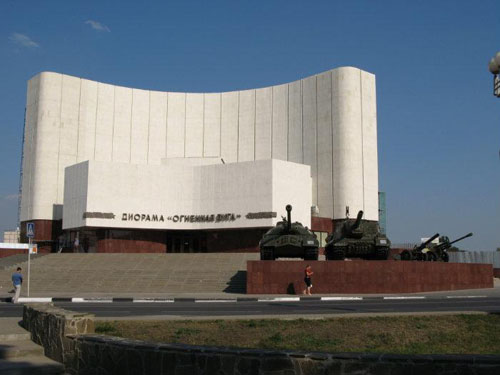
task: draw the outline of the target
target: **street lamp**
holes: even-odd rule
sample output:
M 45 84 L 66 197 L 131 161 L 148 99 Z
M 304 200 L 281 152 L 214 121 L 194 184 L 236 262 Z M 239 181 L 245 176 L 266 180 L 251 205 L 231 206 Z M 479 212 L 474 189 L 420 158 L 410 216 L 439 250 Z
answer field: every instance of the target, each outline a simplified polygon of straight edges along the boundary
M 489 71 L 494 75 L 493 80 L 493 93 L 496 97 L 500 97 L 500 80 L 499 76 L 500 70 L 500 52 L 497 52 L 495 56 L 490 60 L 489 65 Z

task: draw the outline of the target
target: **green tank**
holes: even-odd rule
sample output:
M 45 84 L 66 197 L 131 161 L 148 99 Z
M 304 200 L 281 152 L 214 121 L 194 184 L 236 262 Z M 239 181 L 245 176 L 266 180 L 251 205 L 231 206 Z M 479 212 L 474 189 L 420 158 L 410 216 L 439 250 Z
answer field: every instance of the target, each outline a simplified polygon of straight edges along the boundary
M 316 237 L 309 229 L 298 222 L 292 223 L 291 216 L 292 206 L 287 204 L 286 208 L 287 214 L 287 218 L 282 217 L 282 221 L 278 222 L 275 226 L 265 233 L 259 243 L 261 260 L 274 260 L 278 258 L 302 258 L 305 260 L 318 260 L 319 248 L 319 242 Z
M 346 258 L 359 258 L 377 260 L 385 260 L 388 258 L 391 242 L 384 234 L 380 233 L 378 222 L 362 220 L 363 213 L 360 209 L 356 219 L 348 219 L 340 220 L 335 223 L 335 230 L 326 238 L 325 253 L 326 260 L 343 260 Z

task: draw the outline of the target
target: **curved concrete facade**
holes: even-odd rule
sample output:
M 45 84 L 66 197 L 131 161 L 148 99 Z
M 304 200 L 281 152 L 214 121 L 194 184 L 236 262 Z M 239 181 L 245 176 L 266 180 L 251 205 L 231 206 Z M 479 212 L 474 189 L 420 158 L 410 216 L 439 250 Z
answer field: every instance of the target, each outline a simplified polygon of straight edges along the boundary
M 351 216 L 363 208 L 366 220 L 378 220 L 378 184 L 376 94 L 374 75 L 352 67 L 342 67 L 286 84 L 250 90 L 216 93 L 184 93 L 151 91 L 121 87 L 51 72 L 42 72 L 31 79 L 28 83 L 23 166 L 21 220 L 61 220 L 64 192 L 64 172 L 66 167 L 87 160 L 126 163 L 137 165 L 159 165 L 164 158 L 223 158 L 225 162 L 239 162 L 268 159 L 277 159 L 310 165 L 312 181 L 312 204 L 318 206 L 320 217 L 336 219 L 345 217 L 345 207 L 349 205 Z

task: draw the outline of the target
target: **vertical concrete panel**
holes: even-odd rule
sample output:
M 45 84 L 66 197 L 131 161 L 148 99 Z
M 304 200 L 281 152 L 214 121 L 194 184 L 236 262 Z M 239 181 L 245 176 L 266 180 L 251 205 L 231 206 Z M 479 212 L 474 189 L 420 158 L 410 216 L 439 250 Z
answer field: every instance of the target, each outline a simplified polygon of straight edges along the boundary
M 360 74 L 359 68 L 338 68 L 332 76 L 333 96 L 332 100 L 333 114 L 333 126 L 334 173 L 333 179 L 334 187 L 334 219 L 345 218 L 346 206 L 349 206 L 351 218 L 355 216 L 359 210 L 364 210 L 363 193 L 363 174 L 361 105 Z
M 167 93 L 163 92 L 151 91 L 150 96 L 149 125 L 149 145 L 148 164 L 160 165 L 162 159 L 166 157 L 166 131 L 167 127 L 166 123 L 167 111 Z
M 53 206 L 57 200 L 58 178 L 59 152 L 61 108 L 62 80 L 62 74 L 45 72 L 40 74 L 40 79 L 38 109 L 34 136 L 35 160 L 33 164 L 33 178 L 32 182 L 33 190 L 32 215 L 31 219 L 40 219 L 53 218 Z
M 147 164 L 148 157 L 149 135 L 149 117 L 150 107 L 149 100 L 149 91 L 143 90 L 133 89 L 132 114 L 131 139 L 130 148 L 130 162 L 134 164 Z
M 221 156 L 225 162 L 236 162 L 238 155 L 238 109 L 239 99 L 238 101 L 239 92 L 229 92 L 225 93 L 222 93 L 222 103 L 221 126 Z
M 40 80 L 40 74 L 28 81 L 27 94 L 27 104 L 26 108 L 24 129 L 23 150 L 22 174 L 21 187 L 21 201 L 20 220 L 22 221 L 29 220 L 32 209 L 32 186 L 33 164 L 35 160 L 35 149 L 34 144 L 35 138 L 35 127 L 38 111 L 38 103 Z
M 184 157 L 185 127 L 186 94 L 182 93 L 168 93 L 167 129 L 167 157 Z
M 311 167 L 312 187 L 312 205 L 318 205 L 317 195 L 318 185 L 317 154 L 317 124 L 316 91 L 316 75 L 302 80 L 303 120 L 303 163 Z M 322 214 L 320 211 L 320 217 Z
M 79 112 L 79 126 L 77 162 L 94 159 L 95 149 L 96 124 L 97 102 L 97 82 L 81 79 L 81 90 Z
M 108 84 L 98 83 L 98 87 L 97 96 L 98 100 L 97 105 L 95 152 L 95 160 L 100 161 L 112 161 L 112 145 L 114 126 L 114 93 L 115 87 Z
M 213 157 L 220 156 L 221 115 L 221 94 L 217 93 L 210 94 L 205 94 L 204 103 L 204 137 L 203 135 L 204 144 L 203 148 L 204 152 L 204 157 Z
M 332 81 L 331 72 L 327 72 L 317 76 L 317 130 L 318 134 L 317 141 L 318 169 L 318 206 L 321 217 L 333 218 L 332 165 Z
M 128 163 L 130 162 L 131 126 L 132 116 L 131 118 L 132 110 L 132 89 L 123 87 L 116 86 L 115 89 L 114 112 L 113 150 L 112 160 L 117 162 Z
M 289 117 L 288 126 L 288 160 L 294 162 L 299 163 L 303 163 L 302 142 L 302 107 L 301 84 L 301 80 L 288 84 L 288 113 Z
M 186 141 L 185 157 L 203 157 L 203 132 L 204 120 L 204 99 L 203 94 L 195 94 L 191 93 L 187 94 L 186 103 Z
M 77 159 L 78 145 L 79 112 L 80 96 L 80 78 L 63 75 L 62 80 L 60 132 L 59 151 L 58 176 L 57 204 L 62 204 L 64 196 L 64 169 L 69 165 L 76 163 Z M 59 219 L 63 216 L 61 211 L 60 215 Z
M 360 71 L 361 75 L 362 113 L 362 125 L 363 173 L 364 199 L 365 219 L 370 220 L 379 220 L 378 194 L 378 164 L 377 141 L 377 122 L 376 99 L 376 90 L 375 75 L 366 72 Z
M 255 136 L 255 90 L 248 90 L 244 91 L 240 91 L 239 100 L 239 118 L 238 147 L 238 161 L 249 161 L 255 159 L 255 152 L 254 148 Z
M 273 86 L 273 98 L 272 143 L 272 158 L 274 159 L 287 160 L 288 156 L 287 143 L 288 145 L 288 85 Z
M 255 160 L 270 159 L 271 157 L 271 144 L 272 122 L 272 87 L 254 90 L 256 91 L 256 106 L 255 141 Z

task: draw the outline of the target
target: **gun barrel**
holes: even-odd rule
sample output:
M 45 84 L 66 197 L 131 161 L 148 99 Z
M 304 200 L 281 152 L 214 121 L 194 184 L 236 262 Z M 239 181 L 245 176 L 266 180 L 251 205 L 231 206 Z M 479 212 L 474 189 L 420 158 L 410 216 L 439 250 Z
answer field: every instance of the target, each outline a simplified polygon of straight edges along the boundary
M 363 212 L 364 211 L 360 210 L 357 215 L 356 221 L 353 224 L 350 229 L 351 231 L 354 230 L 355 230 L 360 226 L 362 217 L 363 216 Z
M 287 231 L 289 232 L 291 229 L 291 215 L 292 207 L 291 205 L 287 205 L 286 207 L 287 215 Z
M 430 243 L 439 236 L 439 233 L 437 233 L 431 237 L 427 240 L 416 247 L 415 250 L 421 250 L 423 249 Z
M 455 240 L 450 242 L 449 245 L 451 245 L 466 238 L 470 237 L 474 234 L 471 232 L 466 235 L 459 238 Z

